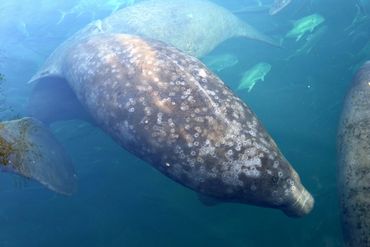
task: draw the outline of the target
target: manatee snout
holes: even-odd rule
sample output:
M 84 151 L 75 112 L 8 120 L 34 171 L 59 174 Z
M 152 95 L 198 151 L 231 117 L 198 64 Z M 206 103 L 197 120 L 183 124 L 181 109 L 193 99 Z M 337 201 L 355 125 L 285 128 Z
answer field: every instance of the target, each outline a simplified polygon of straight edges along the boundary
M 306 189 L 302 184 L 298 175 L 292 168 L 291 171 L 291 177 L 286 180 L 286 187 L 283 193 L 285 199 L 286 205 L 281 208 L 284 213 L 288 216 L 293 217 L 301 217 L 309 213 L 313 209 L 314 203 L 314 199 L 310 193 Z
M 280 210 L 290 217 L 301 217 L 307 215 L 313 209 L 314 203 L 314 199 L 302 184 L 299 176 L 290 164 L 280 152 L 274 159 L 262 159 L 260 169 L 258 169 L 260 176 L 253 178 L 247 177 L 243 180 L 244 184 L 243 193 L 242 197 L 238 197 L 241 195 L 236 195 L 236 197 L 242 198 L 240 202 L 248 204 L 255 204 L 259 206 L 275 208 Z

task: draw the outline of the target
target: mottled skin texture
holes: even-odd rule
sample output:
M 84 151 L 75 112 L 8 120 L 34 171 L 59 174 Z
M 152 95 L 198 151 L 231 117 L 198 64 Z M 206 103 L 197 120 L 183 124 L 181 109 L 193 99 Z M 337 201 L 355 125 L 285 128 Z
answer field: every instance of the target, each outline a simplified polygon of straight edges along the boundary
M 339 167 L 339 176 L 340 202 L 342 210 L 342 222 L 344 235 L 346 246 L 357 247 L 370 247 L 370 64 L 368 61 L 359 71 L 354 79 L 350 90 L 347 96 L 342 114 L 338 137 Z
M 301 216 L 308 213 L 313 205 L 313 199 L 301 184 L 297 174 L 282 155 L 274 142 L 249 108 L 226 87 L 224 83 L 195 58 L 185 54 L 173 47 L 160 42 L 122 34 L 105 34 L 82 39 L 66 50 L 58 74 L 45 76 L 44 80 L 54 80 L 58 76 L 69 84 L 80 102 L 90 113 L 98 126 L 102 128 L 124 148 L 151 164 L 170 178 L 198 192 L 226 201 L 231 201 L 281 209 L 290 216 Z

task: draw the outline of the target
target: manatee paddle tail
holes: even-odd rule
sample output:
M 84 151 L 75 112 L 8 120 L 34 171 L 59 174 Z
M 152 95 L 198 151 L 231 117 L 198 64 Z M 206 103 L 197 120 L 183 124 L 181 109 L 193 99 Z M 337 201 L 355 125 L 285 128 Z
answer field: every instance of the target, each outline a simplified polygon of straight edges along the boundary
M 76 185 L 76 178 L 71 161 L 66 154 L 64 150 L 49 130 L 39 121 L 33 118 L 24 118 L 16 120 L 0 122 L 0 166 L 2 170 L 12 172 L 30 179 L 34 179 L 48 188 L 54 191 L 62 194 L 69 195 L 75 191 Z

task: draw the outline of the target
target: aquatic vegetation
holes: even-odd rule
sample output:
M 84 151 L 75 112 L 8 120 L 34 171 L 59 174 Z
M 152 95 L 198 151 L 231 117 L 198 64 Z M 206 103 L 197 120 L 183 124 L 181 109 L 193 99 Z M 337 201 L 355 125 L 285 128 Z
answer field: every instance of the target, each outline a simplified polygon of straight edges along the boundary
M 298 41 L 306 34 L 310 32 L 312 32 L 321 24 L 325 21 L 324 17 L 318 14 L 311 14 L 313 15 L 306 16 L 294 22 L 293 27 L 286 35 L 287 38 L 295 38 L 296 41 Z
M 265 77 L 270 71 L 271 69 L 271 65 L 267 63 L 262 62 L 255 65 L 251 68 L 245 72 L 244 72 L 241 80 L 239 85 L 237 89 L 238 90 L 248 89 L 248 92 L 250 92 L 259 80 L 264 81 Z
M 5 79 L 5 75 L 1 73 L 0 74 L 0 81 L 4 81 Z

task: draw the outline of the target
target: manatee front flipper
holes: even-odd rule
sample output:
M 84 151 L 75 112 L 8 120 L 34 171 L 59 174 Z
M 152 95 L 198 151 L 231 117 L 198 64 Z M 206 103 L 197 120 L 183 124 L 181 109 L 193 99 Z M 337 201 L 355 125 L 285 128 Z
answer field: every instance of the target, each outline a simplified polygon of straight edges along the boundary
M 40 79 L 33 89 L 27 107 L 27 115 L 37 119 L 48 125 L 56 121 L 76 119 L 84 120 L 93 124 L 93 122 L 89 114 L 85 110 L 66 81 L 62 77 L 52 76 Z
M 76 178 L 72 163 L 61 146 L 46 127 L 42 123 L 35 119 L 31 118 L 23 118 L 18 120 L 8 121 L 0 123 L 0 166 L 2 170 L 13 172 L 28 178 L 31 178 L 39 182 L 55 192 L 68 195 L 73 193 L 76 187 Z

